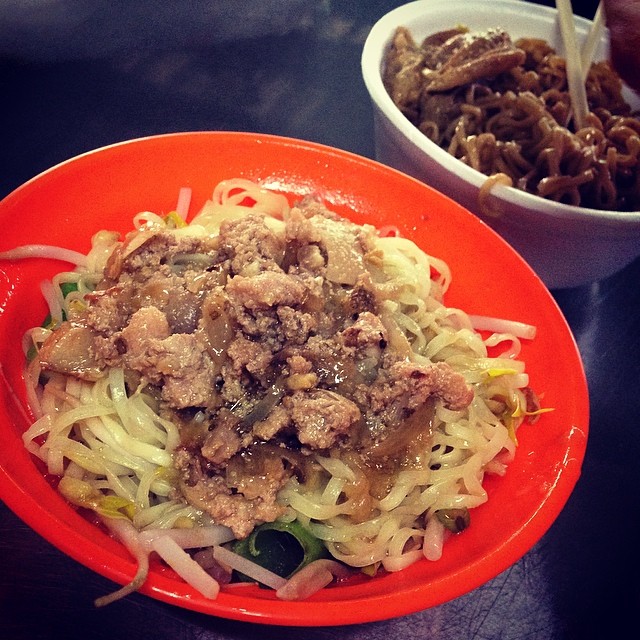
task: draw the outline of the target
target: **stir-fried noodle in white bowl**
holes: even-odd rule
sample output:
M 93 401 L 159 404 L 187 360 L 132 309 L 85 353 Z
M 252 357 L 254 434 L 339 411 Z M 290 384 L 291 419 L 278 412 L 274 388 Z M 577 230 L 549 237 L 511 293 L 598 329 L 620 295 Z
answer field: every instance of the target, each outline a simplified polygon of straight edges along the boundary
M 549 179 L 538 182 L 559 191 L 548 198 L 488 178 L 472 160 L 462 161 L 455 156 L 463 152 L 441 147 L 416 126 L 395 103 L 384 82 L 386 59 L 397 28 L 405 28 L 419 46 L 426 37 L 437 33 L 464 27 L 474 34 L 506 32 L 514 44 L 521 38 L 540 40 L 555 49 L 559 56 L 565 56 L 557 9 L 519 0 L 497 0 L 493 2 L 458 0 L 421 0 L 398 7 L 381 18 L 370 31 L 362 53 L 362 74 L 373 105 L 376 159 L 417 178 L 452 198 L 477 215 L 504 237 L 532 266 L 549 288 L 580 286 L 600 280 L 619 271 L 640 255 L 640 210 L 623 210 L 616 204 L 607 205 L 605 210 L 583 203 L 577 206 L 572 201 L 580 189 L 600 180 L 591 165 L 573 180 L 564 177 L 565 163 L 580 164 L 580 160 L 560 160 L 555 170 L 553 159 L 549 160 Z M 614 162 L 613 176 L 631 162 L 636 167 L 640 120 L 634 119 L 635 132 L 627 142 L 630 123 L 625 124 L 607 145 L 611 152 L 600 160 L 597 171 Z M 504 125 L 510 112 L 514 121 L 512 128 L 518 139 L 506 143 L 504 155 L 519 165 L 518 173 L 532 174 L 539 170 L 515 152 L 516 143 L 528 130 L 531 136 L 540 135 L 536 128 L 537 117 L 527 121 L 527 111 L 514 103 L 496 129 Z M 544 164 L 550 156 L 558 157 L 562 145 L 568 145 L 567 136 L 550 135 L 547 142 L 540 141 L 538 162 Z M 575 16 L 575 24 L 578 46 L 584 43 L 592 25 L 591 21 Z M 604 29 L 593 55 L 593 61 L 606 61 L 608 53 L 608 32 Z M 640 109 L 640 98 L 624 85 L 621 94 L 634 112 Z M 593 148 L 581 150 L 581 154 L 598 153 L 597 128 L 585 127 L 583 134 L 593 140 Z M 434 120 L 441 120 L 450 108 L 445 103 L 430 107 Z M 483 82 L 491 86 L 491 69 L 495 67 L 495 58 L 487 61 L 487 79 L 477 82 L 481 102 Z M 637 167 L 634 190 L 636 204 L 640 193 Z M 556 70 L 560 82 L 564 73 L 564 58 Z M 600 189 L 608 193 L 612 187 L 608 177 Z M 465 115 L 473 122 L 475 105 Z M 527 99 L 537 104 L 538 98 L 530 94 Z M 489 150 L 478 149 L 476 153 L 492 154 Z M 460 123 L 453 138 L 459 139 Z M 565 85 L 563 100 L 569 98 Z

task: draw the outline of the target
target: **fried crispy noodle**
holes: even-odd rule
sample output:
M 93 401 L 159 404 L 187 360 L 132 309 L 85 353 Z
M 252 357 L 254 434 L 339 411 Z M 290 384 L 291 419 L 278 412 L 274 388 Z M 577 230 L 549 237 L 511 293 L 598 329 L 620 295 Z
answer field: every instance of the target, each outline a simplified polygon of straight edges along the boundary
M 537 407 L 520 354 L 521 340 L 532 339 L 536 328 L 510 320 L 473 316 L 443 303 L 452 278 L 448 265 L 396 234 L 380 238 L 372 226 L 350 223 L 311 198 L 291 206 L 285 197 L 242 179 L 218 184 L 210 202 L 186 225 L 189 194 L 181 190 L 177 213 L 142 212 L 134 218 L 134 230 L 122 239 L 107 230 L 95 234 L 91 251 L 73 271 L 58 274 L 47 290 L 52 313 L 49 324 L 29 331 L 24 343 L 34 423 L 24 435 L 25 446 L 59 479 L 59 490 L 73 505 L 94 510 L 140 562 L 132 584 L 98 601 L 102 605 L 139 587 L 147 577 L 149 554 L 157 554 L 196 590 L 213 599 L 224 585 L 211 575 L 213 566 L 222 577 L 232 569 L 271 585 L 283 599 L 304 598 L 354 569 L 398 571 L 422 558 L 438 560 L 449 531 L 442 516 L 459 518 L 488 499 L 483 483 L 486 473 L 503 475 L 516 450 L 515 430 Z M 333 558 L 319 560 L 288 580 L 243 559 L 228 546 L 231 541 L 247 537 L 256 526 L 273 521 L 298 522 L 325 545 Z
M 490 177 L 480 192 L 480 207 L 491 216 L 488 194 L 495 184 L 505 184 L 556 201 L 572 205 L 607 210 L 637 211 L 640 207 L 640 119 L 625 101 L 620 79 L 607 61 L 593 63 L 586 71 L 586 93 L 588 112 L 577 119 L 573 111 L 567 77 L 566 61 L 542 39 L 524 38 L 513 43 L 507 34 L 498 30 L 471 32 L 462 27 L 429 36 L 418 44 L 406 28 L 400 27 L 395 34 L 385 58 L 384 84 L 394 102 L 414 125 L 435 143 L 469 166 Z

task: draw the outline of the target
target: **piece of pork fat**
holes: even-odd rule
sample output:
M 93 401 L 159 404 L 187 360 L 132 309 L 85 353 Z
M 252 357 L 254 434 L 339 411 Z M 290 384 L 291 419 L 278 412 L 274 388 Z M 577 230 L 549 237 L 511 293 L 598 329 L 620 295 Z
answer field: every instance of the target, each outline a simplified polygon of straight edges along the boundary
M 130 369 L 139 372 L 148 382 L 155 378 L 162 383 L 160 394 L 170 407 L 179 409 L 197 406 L 205 406 L 210 401 L 215 380 L 215 375 L 208 357 L 194 335 L 188 334 L 175 334 L 163 340 L 152 339 L 145 346 L 145 351 L 134 358 L 126 359 Z
M 235 276 L 227 281 L 226 292 L 232 304 L 241 306 L 252 311 L 283 305 L 291 306 L 304 303 L 307 295 L 307 287 L 298 278 L 281 272 L 266 271 L 251 277 Z
M 473 389 L 469 387 L 461 374 L 453 370 L 451 366 L 443 362 L 424 365 L 404 360 L 400 360 L 381 370 L 377 379 L 369 389 L 367 393 L 371 411 L 376 414 L 384 414 L 386 422 L 390 423 L 402 419 L 403 415 L 419 407 L 432 397 L 440 398 L 448 409 L 459 410 L 468 406 L 473 398 Z
M 218 260 L 218 239 L 214 237 L 176 236 L 170 232 L 150 228 L 129 233 L 123 242 L 117 245 L 109 257 L 104 272 L 104 279 L 98 288 L 103 289 L 112 286 L 115 282 L 130 279 L 134 279 L 140 282 L 146 282 L 160 267 L 172 265 L 178 256 L 198 256 L 197 263 L 201 269 L 206 258 L 212 263 Z
M 399 360 L 380 370 L 378 377 L 372 385 L 360 388 L 357 394 L 358 402 L 367 408 L 364 422 L 367 428 L 358 435 L 358 449 L 371 460 L 397 466 L 397 461 L 408 455 L 419 454 L 428 444 L 432 431 L 432 423 L 436 400 L 441 399 L 447 407 L 455 410 L 465 408 L 473 398 L 473 390 L 466 383 L 462 375 L 456 372 L 446 363 L 422 365 L 405 360 Z
M 418 111 L 418 105 L 421 89 L 421 71 L 424 65 L 424 53 L 416 43 L 406 27 L 399 27 L 396 31 L 390 44 L 383 75 L 383 82 L 388 93 L 404 115 L 413 123 L 417 125 Z
M 364 263 L 364 256 L 374 248 L 375 231 L 373 227 L 357 225 L 327 209 L 323 204 L 312 198 L 307 198 L 292 209 L 286 219 L 285 236 L 288 243 L 286 265 L 290 273 L 307 272 L 312 275 L 320 275 L 330 282 L 342 285 L 354 285 L 363 274 L 367 273 Z
M 254 527 L 265 522 L 271 522 L 284 513 L 285 508 L 277 503 L 276 498 L 278 492 L 291 476 L 291 472 L 277 456 L 265 456 L 262 472 L 258 473 L 252 470 L 248 473 L 241 468 L 237 469 L 232 465 L 225 475 L 212 475 L 207 470 L 207 461 L 196 452 L 181 448 L 174 454 L 175 465 L 180 473 L 180 493 L 191 504 L 209 514 L 215 522 L 230 527 L 236 538 L 241 539 L 250 534 Z M 241 467 L 243 462 L 239 455 L 232 459 Z
M 70 321 L 64 321 L 45 341 L 39 350 L 38 357 L 42 371 L 52 371 L 69 375 L 88 381 L 94 381 L 103 376 L 103 368 L 93 353 L 93 344 L 96 334 L 92 329 L 82 322 Z
M 264 216 L 255 213 L 251 213 L 239 219 L 223 221 L 220 226 L 219 245 L 222 256 L 227 258 L 230 262 L 230 270 L 233 275 L 252 276 L 261 271 L 281 271 L 281 265 L 284 255 L 284 242 L 273 233 L 265 222 Z
M 310 391 L 297 391 L 283 399 L 283 406 L 289 411 L 300 443 L 316 450 L 329 449 L 352 430 L 353 426 L 361 420 L 361 411 L 354 402 L 335 392 L 322 389 L 315 389 Z
M 420 46 L 420 49 L 424 57 L 424 65 L 430 69 L 435 69 L 451 55 L 451 51 L 447 50 L 453 45 L 446 46 L 448 42 L 455 43 L 455 37 L 469 32 L 469 28 L 462 26 L 458 26 L 451 29 L 441 31 L 431 34 L 424 38 Z
M 446 91 L 485 78 L 492 78 L 514 67 L 524 63 L 526 56 L 525 52 L 515 46 L 507 33 L 499 29 L 490 29 L 483 33 L 463 33 L 454 35 L 443 43 L 438 54 L 432 56 L 437 65 L 432 69 L 425 67 L 422 71 L 424 90 L 431 92 Z
M 251 442 L 251 436 L 243 435 L 239 429 L 240 419 L 235 416 L 229 411 L 223 408 L 218 413 L 216 418 L 215 425 L 212 430 L 208 431 L 203 444 L 200 450 L 201 455 L 206 459 L 216 465 L 222 465 L 229 460 L 244 447 L 248 446 Z
M 160 394 L 170 407 L 179 409 L 194 406 L 206 406 L 210 401 L 218 370 L 209 353 L 204 334 L 200 332 L 172 334 L 166 315 L 156 307 L 148 306 L 135 311 L 122 331 L 116 332 L 107 337 L 94 336 L 92 350 L 98 362 L 107 366 L 118 366 L 137 373 L 149 383 L 161 385 Z
M 87 324 L 105 337 L 123 329 L 134 312 L 143 307 L 154 306 L 164 312 L 173 333 L 191 333 L 195 331 L 201 315 L 202 298 L 223 279 L 224 275 L 217 270 L 207 270 L 217 262 L 217 243 L 211 239 L 190 237 L 177 238 L 168 233 L 144 231 L 141 236 L 144 241 L 127 254 L 125 244 L 119 245 L 110 258 L 114 263 L 107 266 L 104 278 L 95 290 L 85 296 L 88 303 L 86 311 Z
M 309 220 L 318 231 L 321 237 L 320 244 L 326 255 L 326 265 L 325 278 L 330 282 L 342 285 L 354 285 L 362 275 L 367 272 L 364 263 L 364 256 L 373 246 L 370 235 L 361 228 L 345 220 L 333 220 L 322 216 L 316 215 Z

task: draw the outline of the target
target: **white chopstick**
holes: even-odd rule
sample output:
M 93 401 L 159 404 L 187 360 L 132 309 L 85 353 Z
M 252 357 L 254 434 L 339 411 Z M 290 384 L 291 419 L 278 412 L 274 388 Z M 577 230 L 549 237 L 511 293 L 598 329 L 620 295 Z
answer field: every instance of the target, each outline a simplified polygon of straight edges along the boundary
M 583 77 L 581 57 L 577 43 L 572 7 L 570 0 L 556 0 L 559 21 L 565 52 L 567 72 L 567 79 L 574 116 L 576 131 L 584 126 L 589 111 L 587 103 L 586 90 Z
M 582 47 L 581 56 L 581 63 L 582 67 L 583 81 L 586 81 L 596 48 L 601 39 L 604 28 L 604 11 L 602 1 L 599 2 L 593 21 Z

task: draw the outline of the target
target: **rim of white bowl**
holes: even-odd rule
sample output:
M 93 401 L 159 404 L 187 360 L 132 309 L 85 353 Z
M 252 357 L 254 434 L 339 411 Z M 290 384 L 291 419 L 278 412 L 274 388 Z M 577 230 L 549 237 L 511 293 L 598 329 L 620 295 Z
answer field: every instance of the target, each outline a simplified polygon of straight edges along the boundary
M 456 173 L 478 189 L 488 177 L 454 157 L 427 137 L 402 114 L 384 87 L 381 74 L 383 57 L 395 28 L 406 24 L 420 14 L 442 8 L 450 9 L 457 5 L 466 12 L 471 11 L 475 5 L 486 8 L 486 0 L 415 0 L 392 10 L 380 18 L 374 25 L 366 38 L 361 57 L 361 69 L 366 88 L 375 104 L 396 129 L 413 145 L 436 160 L 452 173 Z M 513 187 L 497 184 L 492 190 L 493 196 L 510 204 L 535 209 L 538 213 L 564 219 L 596 219 L 600 222 L 636 227 L 640 222 L 640 211 L 616 211 L 579 207 L 549 200 Z M 497 14 L 503 10 L 529 19 L 542 17 L 547 20 L 555 20 L 557 15 L 556 8 L 531 3 L 524 0 L 491 0 L 491 11 Z M 577 31 L 586 32 L 593 21 L 576 15 L 575 19 Z M 605 28 L 604 38 L 608 43 L 608 32 Z

